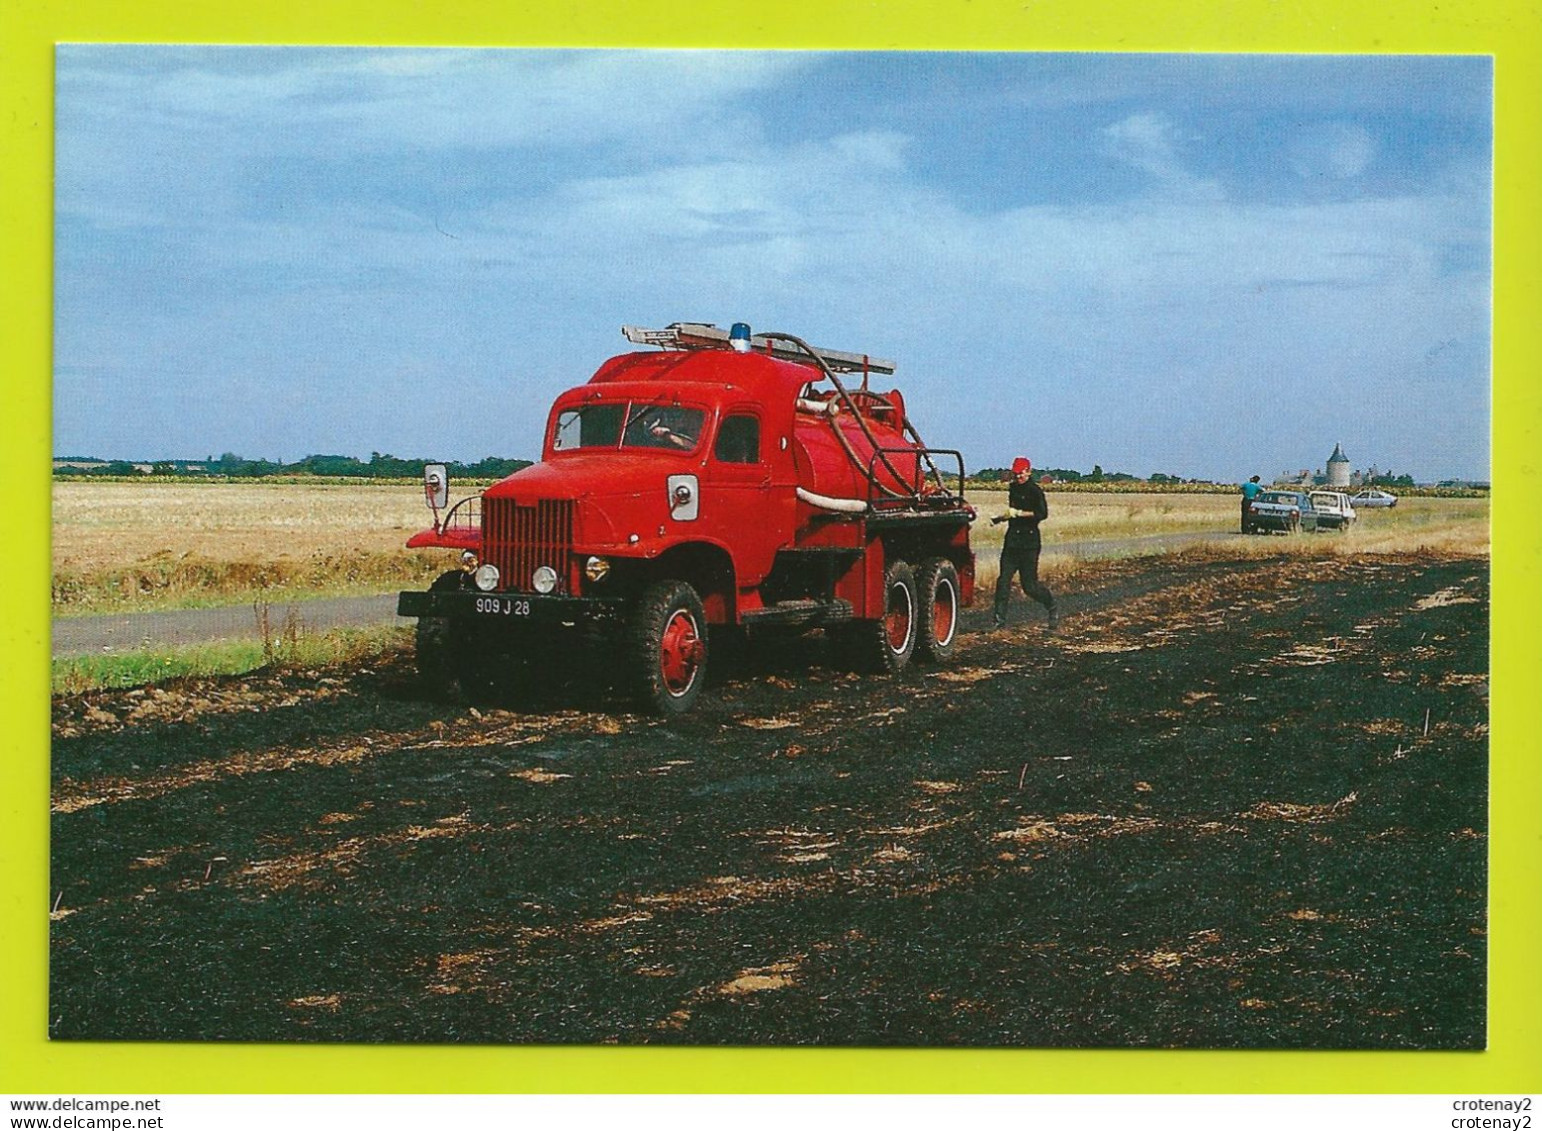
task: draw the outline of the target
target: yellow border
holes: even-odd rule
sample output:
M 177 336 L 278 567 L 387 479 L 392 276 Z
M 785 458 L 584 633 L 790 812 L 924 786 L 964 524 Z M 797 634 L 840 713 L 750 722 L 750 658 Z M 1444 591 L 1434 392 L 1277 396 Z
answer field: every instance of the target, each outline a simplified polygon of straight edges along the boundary
M 424 6 L 409 0 L 140 0 L 6 0 L 0 15 L 0 276 L 4 457 L 22 479 L 6 492 L 10 537 L 0 593 L 0 655 L 4 656 L 0 805 L 0 1092 L 982 1091 L 987 1092 L 1542 1092 L 1542 966 L 1536 950 L 1542 935 L 1542 784 L 1536 739 L 1539 532 L 1535 452 L 1539 434 L 1539 276 L 1538 141 L 1542 134 L 1542 17 L 1530 0 L 1428 0 L 1390 5 L 1371 0 L 1101 0 L 789 0 L 760 7 L 597 0 L 580 5 L 454 0 Z M 70 41 L 544 45 L 1489 54 L 1496 58 L 1496 314 L 1494 414 L 1494 618 L 1490 1046 L 1486 1053 L 1208 1053 L 1104 1051 L 859 1051 L 89 1045 L 46 1042 L 46 823 L 52 47 Z

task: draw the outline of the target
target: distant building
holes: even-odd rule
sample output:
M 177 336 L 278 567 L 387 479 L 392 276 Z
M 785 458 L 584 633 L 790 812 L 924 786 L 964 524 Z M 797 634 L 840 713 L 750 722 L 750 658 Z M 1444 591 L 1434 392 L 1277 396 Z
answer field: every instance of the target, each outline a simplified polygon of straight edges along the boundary
M 1350 485 L 1351 464 L 1349 460 L 1342 452 L 1340 445 L 1336 443 L 1335 447 L 1326 464 L 1326 485 L 1330 487 L 1346 487 Z

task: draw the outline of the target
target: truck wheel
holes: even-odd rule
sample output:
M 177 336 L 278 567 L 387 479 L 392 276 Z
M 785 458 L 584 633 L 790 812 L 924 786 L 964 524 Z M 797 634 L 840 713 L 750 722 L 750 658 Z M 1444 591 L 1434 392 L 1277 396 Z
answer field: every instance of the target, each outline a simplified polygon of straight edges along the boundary
M 856 622 L 849 626 L 845 635 L 856 667 L 879 674 L 897 674 L 905 668 L 915 650 L 917 634 L 917 595 L 915 578 L 911 566 L 896 560 L 885 571 L 885 614 L 881 618 Z
M 454 663 L 461 696 L 472 705 L 495 705 L 505 702 L 518 685 L 517 670 L 521 663 L 508 651 L 507 642 L 495 638 L 486 625 L 451 621 L 451 646 L 454 650 Z
M 699 596 L 688 583 L 665 580 L 646 590 L 629 620 L 629 662 L 643 707 L 665 717 L 683 714 L 693 705 L 704 683 L 708 657 L 707 621 Z
M 459 654 L 451 621 L 444 617 L 423 617 L 418 619 L 415 634 L 415 653 L 419 679 L 431 697 L 443 700 L 455 700 L 460 696 L 459 673 Z M 462 571 L 451 571 L 442 575 L 431 584 L 430 591 L 457 590 L 465 583 Z
M 916 580 L 919 611 L 916 649 L 921 659 L 941 664 L 950 658 L 956 645 L 959 607 L 959 583 L 956 569 L 951 561 L 943 558 L 932 558 L 923 563 Z

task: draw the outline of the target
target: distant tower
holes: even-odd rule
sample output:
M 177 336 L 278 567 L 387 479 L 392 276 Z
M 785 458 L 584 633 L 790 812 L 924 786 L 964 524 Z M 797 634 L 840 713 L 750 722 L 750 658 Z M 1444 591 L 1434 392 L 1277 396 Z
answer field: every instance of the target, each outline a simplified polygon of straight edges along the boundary
M 1329 487 L 1347 487 L 1350 483 L 1350 461 L 1343 455 L 1340 445 L 1336 444 L 1333 452 L 1326 463 L 1326 482 Z

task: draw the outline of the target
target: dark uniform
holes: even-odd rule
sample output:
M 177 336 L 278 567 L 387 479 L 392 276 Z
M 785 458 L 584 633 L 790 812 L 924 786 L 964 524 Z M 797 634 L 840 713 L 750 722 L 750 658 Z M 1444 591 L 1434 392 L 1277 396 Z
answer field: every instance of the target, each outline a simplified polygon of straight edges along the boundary
M 1016 575 L 1025 594 L 1047 609 L 1052 627 L 1057 624 L 1055 598 L 1038 578 L 1038 564 L 1041 551 L 1039 524 L 1048 517 L 1048 503 L 1042 488 L 1030 478 L 1024 482 L 1013 481 L 1009 488 L 1009 507 L 1015 511 L 1028 512 L 1025 516 L 1010 518 L 1000 560 L 1000 570 L 994 596 L 993 619 L 998 626 L 1004 624 L 1012 580 Z

